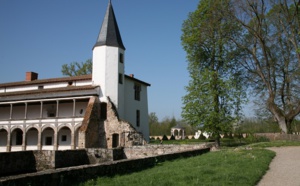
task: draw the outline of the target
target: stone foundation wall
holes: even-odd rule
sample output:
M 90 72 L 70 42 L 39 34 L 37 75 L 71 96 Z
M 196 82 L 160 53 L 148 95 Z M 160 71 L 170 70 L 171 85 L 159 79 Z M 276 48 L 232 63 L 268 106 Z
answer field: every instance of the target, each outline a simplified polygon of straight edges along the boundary
M 0 186 L 13 185 L 26 185 L 37 186 L 44 185 L 42 186 L 59 185 L 70 185 L 79 184 L 80 182 L 102 176 L 112 176 L 118 174 L 124 174 L 142 170 L 153 167 L 158 163 L 167 160 L 173 160 L 177 158 L 196 156 L 210 151 L 210 148 L 206 148 L 202 149 L 199 149 L 187 151 L 148 157 L 138 159 L 122 160 L 110 162 L 94 165 L 85 165 L 81 166 L 49 170 L 30 174 L 7 177 L 0 178 Z
M 90 149 L 86 149 L 87 155 L 88 155 L 90 164 L 94 164 L 101 163 L 105 162 L 112 161 L 120 160 L 125 158 L 123 149 L 122 148 L 116 149 L 106 149 L 92 148 Z
M 99 135 L 101 122 L 100 117 L 100 103 L 98 98 L 94 96 L 95 97 L 91 97 L 88 103 L 82 124 L 79 130 L 78 143 L 79 148 L 99 148 L 100 146 L 100 140 L 101 136 Z
M 60 168 L 75 166 L 85 165 L 117 160 L 124 159 L 124 154 L 123 149 L 81 149 L 77 150 L 55 151 L 28 151 L 10 152 L 0 153 L 0 177 L 25 173 L 29 173 L 34 172 Z
M 104 123 L 106 136 L 107 148 L 115 148 L 116 146 L 113 146 L 114 141 L 114 137 L 113 136 L 117 134 L 118 138 L 117 141 L 117 146 L 119 147 L 128 147 L 136 145 L 142 145 L 146 144 L 146 140 L 144 139 L 142 134 L 138 132 L 137 131 L 129 122 L 121 120 L 120 119 L 118 115 L 117 110 L 114 105 L 111 101 L 109 97 L 108 96 L 107 109 L 107 118 Z
M 263 136 L 267 138 L 272 141 L 277 140 L 287 140 L 296 141 L 300 141 L 300 135 L 298 134 L 289 134 L 273 133 L 257 133 L 254 135 L 259 136 Z
M 36 172 L 36 162 L 35 157 L 33 151 L 23 151 L 19 152 L 8 152 L 0 153 L 0 176 L 5 176 L 13 174 L 19 174 L 31 172 Z
M 34 154 L 35 162 L 35 167 L 36 171 L 40 171 L 44 170 L 51 169 L 55 168 L 55 157 L 54 152 L 56 151 L 48 151 L 42 150 L 44 151 L 26 151 L 28 152 L 32 152 Z M 21 155 L 20 153 L 21 157 L 20 155 L 21 158 L 23 154 L 20 151 Z M 2 154 L 0 152 L 0 158 Z
M 54 153 L 54 168 L 59 168 L 75 166 L 90 164 L 88 156 L 85 150 L 83 149 L 81 150 L 76 150 L 58 151 L 53 151 Z
M 191 151 L 206 148 L 212 148 L 214 145 L 214 143 L 202 143 L 204 144 L 186 145 L 150 145 L 140 146 L 136 146 L 125 148 L 124 149 L 124 153 L 127 159 L 131 159 L 142 158 L 152 156 L 156 156 L 166 154 L 170 154 L 178 152 L 187 151 Z

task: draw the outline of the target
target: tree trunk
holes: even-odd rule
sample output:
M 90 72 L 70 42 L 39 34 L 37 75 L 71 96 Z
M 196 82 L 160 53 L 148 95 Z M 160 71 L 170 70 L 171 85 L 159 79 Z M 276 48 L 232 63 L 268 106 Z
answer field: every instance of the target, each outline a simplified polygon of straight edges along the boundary
M 220 143 L 220 133 L 218 132 L 216 132 L 213 137 L 215 138 L 216 148 L 219 148 L 221 144 Z
M 294 120 L 287 120 L 286 122 L 287 134 L 292 134 L 292 121 Z
M 288 131 L 287 124 L 285 118 L 283 118 L 279 120 L 277 118 L 279 126 L 282 131 L 282 132 L 287 133 L 288 133 Z
M 278 108 L 278 107 L 274 102 L 274 94 L 271 93 L 270 96 L 267 101 L 267 106 L 269 110 L 272 114 L 278 123 L 280 128 L 282 132 L 288 134 L 286 133 L 291 133 L 291 121 L 292 123 L 293 119 L 288 119 L 287 116 L 285 116 L 282 110 Z M 287 122 L 288 121 L 290 122 Z

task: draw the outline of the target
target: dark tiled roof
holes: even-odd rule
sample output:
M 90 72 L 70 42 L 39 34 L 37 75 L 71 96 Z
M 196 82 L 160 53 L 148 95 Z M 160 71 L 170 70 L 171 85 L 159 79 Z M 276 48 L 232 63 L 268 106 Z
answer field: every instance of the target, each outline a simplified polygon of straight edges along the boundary
M 131 79 L 132 80 L 143 84 L 147 86 L 152 86 L 150 84 L 135 78 L 127 75 L 125 75 L 125 78 Z
M 50 83 L 67 82 L 72 81 L 89 80 L 93 79 L 91 74 L 88 75 L 76 76 L 68 77 L 54 78 L 48 79 L 44 79 L 29 81 L 24 81 L 16 82 L 6 83 L 0 84 L 0 88 L 10 87 L 17 86 L 38 85 L 36 84 Z
M 94 46 L 94 47 L 99 46 L 112 46 L 121 48 L 125 50 L 125 48 L 122 41 L 118 26 L 113 9 L 111 2 L 109 0 L 109 3 L 106 12 L 99 35 L 96 43 Z
M 44 89 L 39 89 L 27 91 L 21 91 L 13 92 L 1 93 L 0 96 L 0 102 L 3 101 L 21 100 L 32 99 L 39 98 L 37 99 L 46 98 L 52 98 L 63 97 L 76 96 L 97 95 L 97 89 L 99 86 L 86 85 L 88 86 L 69 86 L 60 88 Z

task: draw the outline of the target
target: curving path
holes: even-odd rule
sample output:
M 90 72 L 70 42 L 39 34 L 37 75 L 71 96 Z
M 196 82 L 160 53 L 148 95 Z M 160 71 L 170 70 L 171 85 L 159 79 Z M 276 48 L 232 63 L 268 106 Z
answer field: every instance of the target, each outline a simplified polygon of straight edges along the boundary
M 258 186 L 300 186 L 300 147 L 273 147 L 268 149 L 277 152 L 275 157 L 272 161 L 267 172 L 259 183 Z

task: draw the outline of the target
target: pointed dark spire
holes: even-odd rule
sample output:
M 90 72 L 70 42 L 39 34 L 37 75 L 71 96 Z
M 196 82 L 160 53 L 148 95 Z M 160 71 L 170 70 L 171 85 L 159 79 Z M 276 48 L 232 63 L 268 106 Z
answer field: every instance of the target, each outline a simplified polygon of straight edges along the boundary
M 99 46 L 112 46 L 119 47 L 125 50 L 125 48 L 122 41 L 118 26 L 113 9 L 111 2 L 111 0 L 109 0 L 108 6 L 106 12 L 102 25 L 96 44 L 95 43 L 94 47 Z

